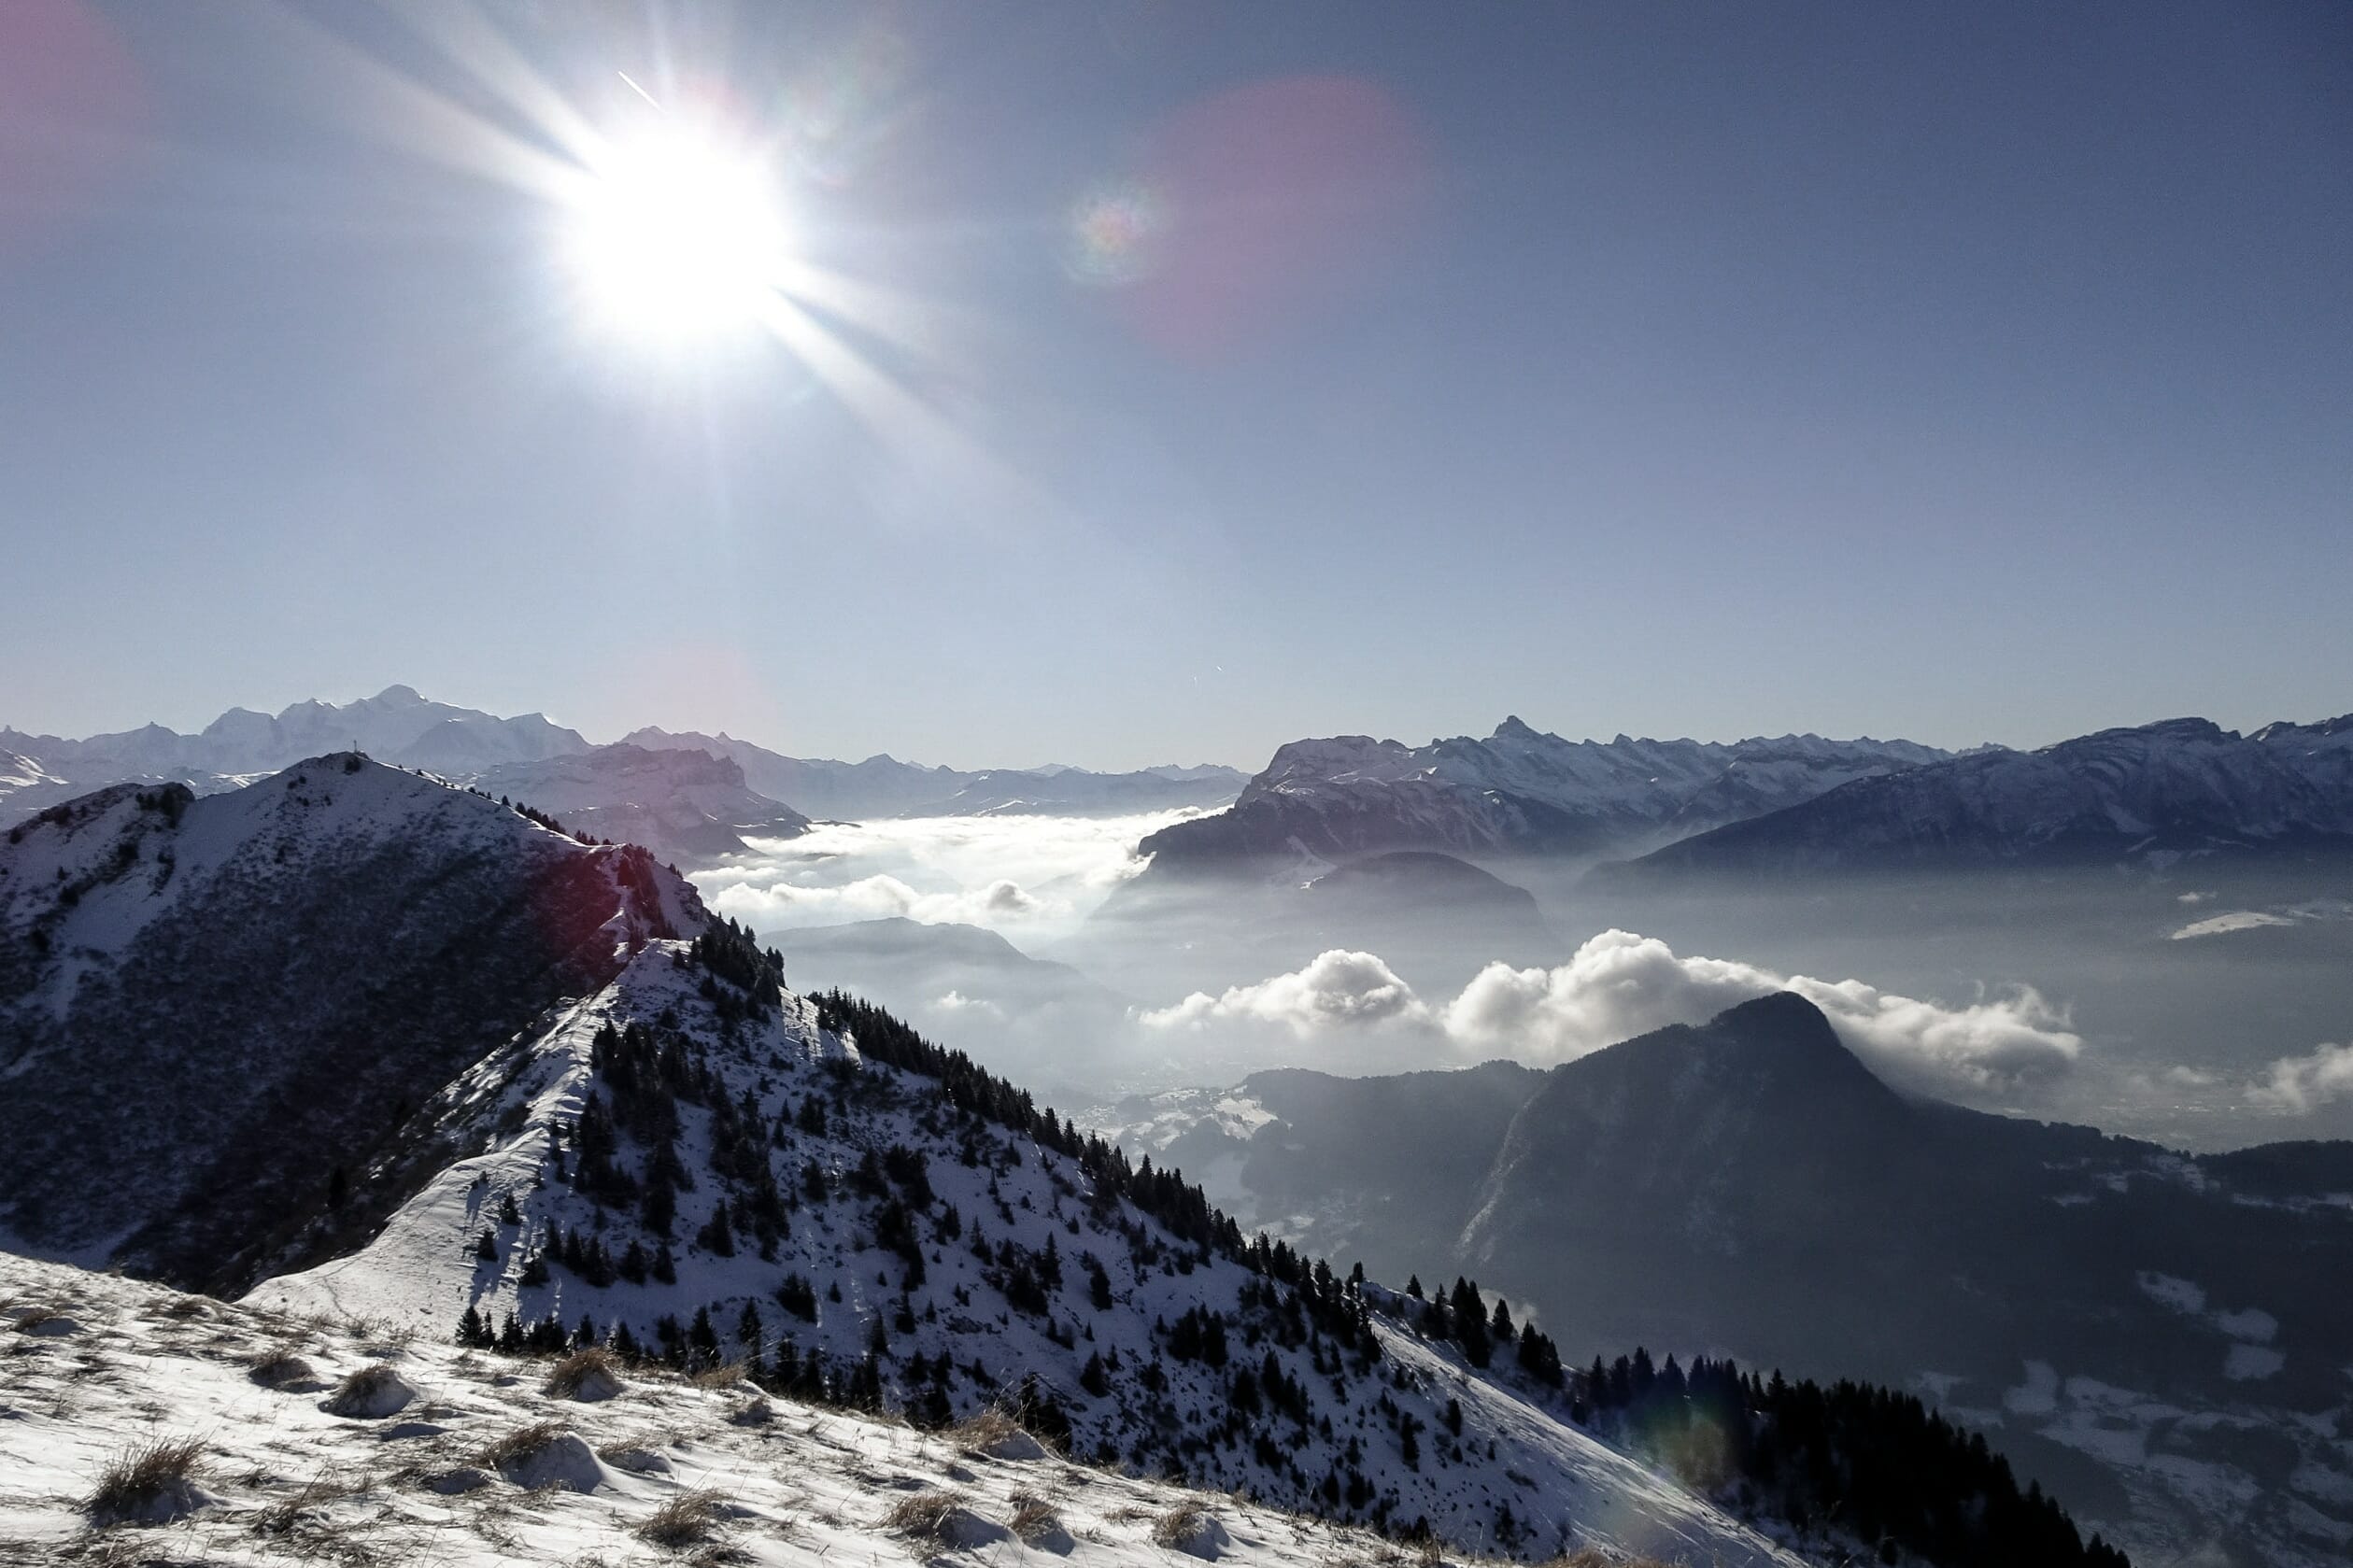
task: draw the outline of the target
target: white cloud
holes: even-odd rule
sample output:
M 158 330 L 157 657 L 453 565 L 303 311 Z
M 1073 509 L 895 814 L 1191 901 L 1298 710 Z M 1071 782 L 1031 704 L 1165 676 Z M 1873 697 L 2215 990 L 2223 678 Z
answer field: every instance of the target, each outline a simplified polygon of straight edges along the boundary
M 2307 1114 L 2318 1108 L 2353 1095 L 2353 1044 L 2322 1044 L 2304 1055 L 2279 1058 L 2271 1064 L 2264 1078 L 2247 1089 L 2247 1101 L 2260 1109 L 2284 1114 Z
M 951 1014 L 979 1013 L 1001 1020 L 1004 1016 L 1003 1009 L 994 1001 L 984 998 L 968 997 L 957 990 L 953 989 L 934 999 L 930 1005 L 936 1010 Z
M 1185 811 L 1112 818 L 1008 815 L 923 818 L 822 825 L 793 840 L 754 841 L 752 851 L 694 876 L 707 904 L 760 930 L 826 925 L 892 916 L 1037 931 L 1073 926 L 1147 863 L 1134 850 L 1142 836 L 1197 812 Z
M 1138 1022 L 1154 1029 L 1201 1028 L 1213 1024 L 1241 1023 L 1278 1025 L 1301 1038 L 1340 1027 L 1427 1023 L 1429 1012 L 1410 987 L 1375 954 L 1334 949 L 1322 954 L 1300 969 L 1247 985 L 1230 987 L 1218 996 L 1197 991 L 1172 1006 L 1141 1013 Z
M 1671 1024 L 1701 1022 L 1729 1007 L 1781 988 L 1779 978 L 1753 966 L 1708 958 L 1680 959 L 1661 940 L 1613 928 L 1586 941 L 1566 964 L 1552 968 L 1518 968 L 1493 963 L 1473 979 L 1443 1012 L 1446 1032 L 1466 1047 L 1542 1065 L 1565 1061 Z
M 716 911 L 744 921 L 758 931 L 829 925 L 876 918 L 905 917 L 923 922 L 994 925 L 1013 923 L 1049 911 L 1047 904 L 1004 878 L 981 888 L 926 894 L 895 876 L 881 874 L 836 884 L 802 885 L 779 881 L 765 884 L 746 880 L 705 894 Z
M 1147 1028 L 1204 1030 L 1219 1024 L 1279 1025 L 1298 1039 L 1371 1025 L 1439 1030 L 1465 1052 L 1507 1055 L 1539 1067 L 1563 1062 L 1672 1024 L 1699 1024 L 1730 1007 L 1773 992 L 1793 990 L 1821 1007 L 1845 1042 L 1888 1078 L 1928 1088 L 2007 1089 L 2068 1069 L 2082 1048 L 2064 1013 L 2030 989 L 1959 1006 L 1899 996 L 1854 980 L 1826 982 L 1736 961 L 1676 954 L 1663 940 L 1613 929 L 1586 941 L 1562 967 L 1525 969 L 1492 963 L 1441 1009 L 1427 1005 L 1381 957 L 1364 953 L 1331 950 L 1300 969 L 1213 995 L 1198 991 L 1174 1005 L 1139 1015 Z
M 2172 939 L 2182 940 L 2266 927 L 2290 926 L 2296 923 L 2291 919 L 2264 911 L 2239 911 L 2213 916 L 2186 925 L 2172 933 Z
M 1895 1078 L 1925 1079 L 1983 1089 L 2008 1088 L 2062 1074 L 2075 1065 L 2083 1045 L 2064 1009 L 2050 1003 L 2033 988 L 2021 986 L 2000 997 L 1957 1007 L 1881 992 L 1859 981 L 1826 982 L 1797 975 L 1787 985 L 1822 1009 L 1850 1047 Z
M 1538 1065 L 1563 1062 L 1670 1024 L 1698 1024 L 1731 1006 L 1772 992 L 1792 990 L 1821 1008 L 1847 1044 L 1888 1076 L 1930 1087 L 2006 1088 L 2068 1069 L 2082 1048 L 2064 1013 L 2029 987 L 1960 1007 L 1886 992 L 1859 980 L 1829 981 L 1782 975 L 1758 966 L 1702 956 L 1680 957 L 1660 939 L 1613 928 L 1589 940 L 1564 965 L 1549 969 L 1490 965 L 1443 1010 L 1447 1033 L 1468 1051 L 1504 1053 Z

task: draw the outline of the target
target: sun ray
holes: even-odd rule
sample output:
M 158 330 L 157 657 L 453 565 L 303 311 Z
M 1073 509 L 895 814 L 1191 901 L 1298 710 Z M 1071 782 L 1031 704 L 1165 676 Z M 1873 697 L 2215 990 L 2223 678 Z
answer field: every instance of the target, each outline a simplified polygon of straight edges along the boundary
M 589 178 L 583 164 L 531 142 L 459 104 L 316 22 L 282 7 L 271 6 L 252 13 L 275 42 L 298 58 L 291 77 L 319 101 L 329 116 L 375 139 L 440 165 L 504 185 L 554 204 L 576 202 Z
M 584 167 L 591 165 L 604 144 L 603 134 L 513 44 L 471 0 L 444 0 L 440 4 L 395 7 L 392 13 L 415 35 L 491 92 L 553 145 Z
M 912 475 L 962 500 L 987 498 L 999 509 L 1036 504 L 1037 500 L 1025 479 L 962 425 L 847 344 L 781 290 L 772 294 L 761 318 L 768 329 Z

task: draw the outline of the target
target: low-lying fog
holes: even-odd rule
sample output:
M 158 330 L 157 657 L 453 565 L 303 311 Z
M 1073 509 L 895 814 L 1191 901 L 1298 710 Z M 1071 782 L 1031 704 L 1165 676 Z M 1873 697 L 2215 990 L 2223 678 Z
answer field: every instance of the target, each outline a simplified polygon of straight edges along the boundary
M 857 990 L 1064 1105 L 1164 1088 L 1224 1083 L 1273 1065 L 1359 1073 L 1462 1065 L 1497 1055 L 1543 1066 L 1786 985 L 1822 1006 L 1851 1048 L 1897 1085 L 1991 1109 L 2073 1121 L 2198 1149 L 2353 1133 L 2353 885 L 2324 873 L 1990 876 L 1909 883 L 1628 892 L 1582 886 L 1576 866 L 1521 861 L 1489 866 L 1507 886 L 1423 860 L 1315 886 L 1157 885 L 1133 850 L 1141 836 L 1189 812 L 1106 819 L 1004 815 L 827 826 L 697 874 L 706 899 L 783 949 L 795 984 Z

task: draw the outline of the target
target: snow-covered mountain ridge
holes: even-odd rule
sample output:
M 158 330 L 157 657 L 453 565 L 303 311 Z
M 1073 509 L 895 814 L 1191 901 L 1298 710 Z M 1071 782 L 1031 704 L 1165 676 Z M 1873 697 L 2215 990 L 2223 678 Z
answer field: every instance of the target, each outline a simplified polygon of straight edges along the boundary
M 1541 1389 L 1492 1377 L 1370 1314 L 1354 1288 L 1326 1275 L 1286 1287 L 1194 1193 L 1063 1133 L 1045 1139 L 1026 1096 L 972 1071 L 950 1083 L 874 1058 L 845 1014 L 787 992 L 748 1009 L 680 943 L 655 943 L 540 1039 L 479 1065 L 451 1099 L 457 1119 L 499 1129 L 489 1150 L 437 1175 L 361 1251 L 259 1287 L 256 1305 L 386 1318 L 446 1337 L 469 1309 L 489 1322 L 581 1321 L 653 1349 L 698 1313 L 742 1356 L 742 1330 L 784 1382 L 950 1420 L 1017 1396 L 1081 1456 L 1392 1528 L 1423 1519 L 1443 1539 L 1510 1553 L 1587 1544 L 1729 1564 L 1784 1561 L 1767 1542 L 1546 1411 Z M 1237 1407 L 1228 1361 L 1250 1373 L 1249 1417 Z
M 1438 850 L 1474 855 L 1525 853 L 1592 854 L 1659 842 L 1799 801 L 1855 779 L 1915 767 L 1949 755 L 1903 741 L 1833 741 L 1807 734 L 1725 743 L 1617 738 L 1609 742 L 1569 742 L 1509 717 L 1487 738 L 1456 737 L 1416 747 L 1360 735 L 1285 743 L 1225 813 L 1164 828 L 1142 844 L 1161 874 L 1305 855 L 1335 860 L 1392 849 Z
M 237 791 L 197 798 L 183 785 L 119 785 L 50 809 L 8 829 L 0 849 L 0 1228 L 25 1247 L 83 1261 L 123 1260 L 188 1284 L 247 1284 L 322 1201 L 355 1223 L 385 1194 L 349 1188 L 348 1167 L 382 1147 L 431 1161 L 403 1124 L 464 1067 L 558 1002 L 605 982 L 635 942 L 702 930 L 705 918 L 693 889 L 639 848 L 587 845 L 486 798 L 348 754 L 323 756 Z
M 1765 1561 L 1773 1552 L 1746 1527 L 1790 1538 L 1798 1511 L 1743 1489 L 1753 1527 L 1730 1522 L 1584 1429 L 1550 1340 L 1457 1280 L 1450 1329 L 1439 1311 L 1241 1233 L 1173 1174 L 1138 1165 L 879 1011 L 837 996 L 794 997 L 741 932 L 718 926 L 694 944 L 655 944 L 529 1054 L 504 1052 L 451 1097 L 458 1120 L 498 1129 L 482 1156 L 452 1165 L 357 1255 L 262 1286 L 252 1299 L 294 1308 L 377 1314 L 525 1344 L 601 1337 L 629 1352 L 705 1363 L 737 1355 L 765 1385 L 945 1421 L 1007 1401 L 1075 1453 L 1136 1473 L 1169 1474 L 1322 1514 L 1524 1556 L 1595 1544 L 1687 1561 Z M 1950 1518 L 1920 1534 L 2015 1531 L 2071 1561 L 2114 1561 L 1993 1468 L 1991 1510 L 1977 1526 L 1946 1509 L 1890 1517 L 1858 1492 L 1840 1518 Z M 1842 1526 L 1795 1534 L 1808 1555 L 1856 1548 Z M 1921 1417 L 1928 1451 L 1966 1464 L 1967 1445 Z M 1694 1462 L 1730 1501 L 1738 1466 Z
M 1847 784 L 1801 803 L 1682 840 L 1609 874 L 1637 879 L 1720 872 L 1762 874 L 2118 862 L 2161 869 L 2189 856 L 2353 850 L 2353 716 L 2310 724 L 2275 723 L 2244 735 L 2194 717 L 2102 731 L 2033 751 L 1978 753 Z

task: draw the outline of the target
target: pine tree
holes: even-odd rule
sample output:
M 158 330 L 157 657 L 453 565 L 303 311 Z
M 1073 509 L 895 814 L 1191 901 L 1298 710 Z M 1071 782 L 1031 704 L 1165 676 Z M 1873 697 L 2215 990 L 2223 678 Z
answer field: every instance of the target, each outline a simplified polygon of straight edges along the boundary
M 492 1338 L 476 1306 L 470 1303 L 461 1315 L 455 1337 L 456 1344 L 465 1347 L 487 1347 L 491 1344 Z

